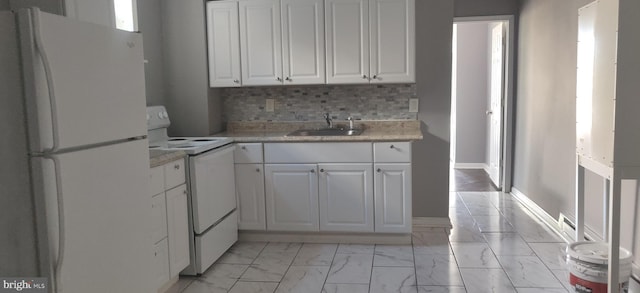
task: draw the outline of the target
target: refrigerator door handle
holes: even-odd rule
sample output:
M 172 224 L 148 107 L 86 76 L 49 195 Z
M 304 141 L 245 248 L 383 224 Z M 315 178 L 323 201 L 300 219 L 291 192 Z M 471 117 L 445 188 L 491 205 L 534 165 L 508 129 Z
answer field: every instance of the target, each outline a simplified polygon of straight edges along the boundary
M 52 72 L 47 54 L 42 41 L 40 21 L 40 9 L 36 7 L 32 8 L 32 20 L 35 44 L 35 46 L 39 54 L 41 60 L 43 64 L 47 87 L 50 105 L 51 115 L 51 122 L 53 139 L 53 143 L 52 147 L 43 151 L 43 153 L 48 153 L 57 151 L 59 148 L 59 141 L 57 111 L 54 87 Z
M 64 259 L 65 245 L 65 229 L 64 206 L 60 173 L 60 163 L 58 159 L 55 155 L 46 155 L 42 158 L 53 161 L 56 190 L 56 196 L 58 215 L 58 253 L 53 275 L 54 292 L 62 292 L 62 289 L 60 273 Z

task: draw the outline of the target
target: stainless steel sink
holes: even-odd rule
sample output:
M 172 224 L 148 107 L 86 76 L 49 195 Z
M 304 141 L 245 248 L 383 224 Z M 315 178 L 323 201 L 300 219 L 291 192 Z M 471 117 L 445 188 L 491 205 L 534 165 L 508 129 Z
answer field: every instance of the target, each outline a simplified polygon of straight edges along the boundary
M 294 131 L 285 136 L 355 136 L 359 135 L 364 131 L 361 129 L 355 129 L 333 128 L 327 128 L 323 129 L 302 129 Z

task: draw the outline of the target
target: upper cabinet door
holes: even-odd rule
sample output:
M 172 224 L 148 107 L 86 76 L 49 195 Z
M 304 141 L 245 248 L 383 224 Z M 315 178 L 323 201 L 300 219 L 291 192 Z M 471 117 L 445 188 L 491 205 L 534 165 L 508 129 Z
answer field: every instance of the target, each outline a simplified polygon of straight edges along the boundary
M 415 82 L 415 0 L 371 0 L 370 4 L 371 38 L 371 83 Z
M 282 0 L 282 39 L 283 61 L 284 84 L 325 84 L 325 47 L 324 24 L 324 0 Z
M 238 2 L 216 1 L 209 1 L 206 6 L 207 10 L 207 31 L 209 66 L 209 83 L 211 87 L 236 87 L 241 85 L 240 54 L 240 40 L 238 12 Z
M 248 0 L 239 2 L 240 32 L 241 43 L 242 73 L 242 79 L 243 85 L 280 85 L 283 83 L 282 62 L 280 0 Z
M 331 84 L 346 83 L 369 83 L 369 19 L 368 6 L 369 0 L 325 0 L 325 9 L 327 61 L 327 83 Z

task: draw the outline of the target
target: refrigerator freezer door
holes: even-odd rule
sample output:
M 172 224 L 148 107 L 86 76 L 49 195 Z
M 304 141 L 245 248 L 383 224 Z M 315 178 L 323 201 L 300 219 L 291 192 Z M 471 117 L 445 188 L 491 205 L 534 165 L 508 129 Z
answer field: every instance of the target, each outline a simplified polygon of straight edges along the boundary
M 52 147 L 57 133 L 58 149 L 62 149 L 95 144 L 146 135 L 146 106 L 142 38 L 140 34 L 121 31 L 98 25 L 78 21 L 55 15 L 28 10 L 20 11 L 19 18 L 21 42 L 24 49 L 23 62 L 25 69 L 26 93 L 31 152 L 44 152 Z
M 55 155 L 50 158 L 35 157 L 32 159 L 35 196 L 46 197 L 49 233 L 49 243 L 53 272 L 61 257 L 58 252 L 61 237 L 63 241 L 61 270 L 56 271 L 59 292 L 155 292 L 151 281 L 153 244 L 151 237 L 151 207 L 148 195 L 148 169 L 147 140 L 138 140 L 129 142 Z M 59 187 L 62 200 L 62 223 L 58 215 L 58 204 L 57 187 Z M 65 229 L 59 230 L 60 222 Z

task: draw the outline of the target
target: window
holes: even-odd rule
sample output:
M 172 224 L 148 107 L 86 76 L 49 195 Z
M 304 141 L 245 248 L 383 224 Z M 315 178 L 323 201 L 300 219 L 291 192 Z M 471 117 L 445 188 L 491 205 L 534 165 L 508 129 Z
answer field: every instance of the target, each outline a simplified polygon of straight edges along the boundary
M 115 20 L 116 28 L 123 30 L 132 31 L 137 31 L 137 9 L 136 0 L 113 0 L 114 2 Z

